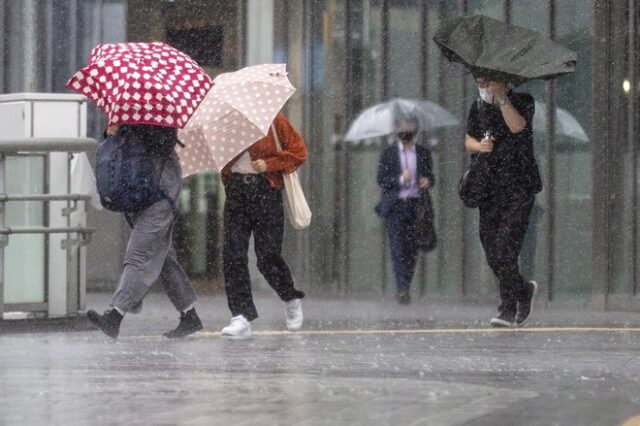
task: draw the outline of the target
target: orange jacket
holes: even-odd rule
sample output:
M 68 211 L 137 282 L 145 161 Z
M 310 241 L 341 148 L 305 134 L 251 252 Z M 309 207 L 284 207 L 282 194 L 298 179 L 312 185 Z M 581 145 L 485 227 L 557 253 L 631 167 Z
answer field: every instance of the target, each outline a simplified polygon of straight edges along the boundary
M 273 122 L 273 126 L 277 132 L 282 147 L 282 151 L 278 152 L 272 133 L 270 128 L 268 135 L 254 143 L 248 150 L 252 161 L 260 159 L 265 160 L 267 171 L 263 174 L 273 188 L 283 188 L 283 182 L 282 173 L 288 174 L 300 167 L 307 157 L 307 149 L 301 136 L 292 126 L 282 113 L 278 113 Z M 231 166 L 245 153 L 243 151 L 225 166 L 221 172 L 222 181 L 226 186 L 231 174 Z

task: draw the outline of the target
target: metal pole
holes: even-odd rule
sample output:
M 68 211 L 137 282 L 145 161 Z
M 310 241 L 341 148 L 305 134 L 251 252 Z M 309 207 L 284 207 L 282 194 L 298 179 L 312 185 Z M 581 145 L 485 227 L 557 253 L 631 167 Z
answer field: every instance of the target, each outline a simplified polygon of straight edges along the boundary
M 638 94 L 640 93 L 637 63 L 639 56 L 637 51 L 638 23 L 638 11 L 637 0 L 629 0 L 629 30 L 628 34 L 629 64 L 629 70 L 630 91 L 628 99 L 628 142 L 631 150 L 632 158 L 632 255 L 631 263 L 632 294 L 637 294 L 638 290 L 638 264 L 637 260 L 638 252 L 638 159 L 638 147 L 636 141 L 638 134 Z
M 27 227 L 4 227 L 0 227 L 0 235 L 30 234 L 43 234 L 47 235 L 52 234 L 63 234 L 77 233 L 85 235 L 89 235 L 95 232 L 94 228 L 80 226 L 70 227 L 39 227 L 35 226 Z
M 336 288 L 337 294 L 342 295 L 344 282 L 343 273 L 343 262 L 342 257 L 344 254 L 342 250 L 343 232 L 343 213 L 345 201 L 344 192 L 344 179 L 343 177 L 344 167 L 343 163 L 344 159 L 343 147 L 345 146 L 345 142 L 341 138 L 335 140 L 335 157 L 334 190 L 334 203 L 336 210 L 334 217 L 334 230 L 333 239 L 334 251 L 337 255 L 334 261 L 333 273 L 333 278 Z M 342 132 L 342 126 L 338 127 L 339 123 L 336 122 L 337 132 Z
M 387 101 L 389 86 L 389 9 L 388 0 L 382 0 L 381 9 L 381 68 L 382 72 L 381 79 L 381 96 L 383 101 Z
M 428 55 L 429 44 L 428 19 L 428 14 L 429 0 L 421 0 L 420 3 L 421 41 L 421 88 L 420 93 L 422 99 L 427 99 L 428 95 L 429 58 Z M 426 253 L 419 257 L 421 258 L 419 276 L 420 280 L 419 291 L 420 299 L 425 295 L 425 283 L 427 271 L 427 258 Z M 435 203 L 433 206 L 435 212 Z
M 305 39 L 305 53 L 303 75 L 305 89 L 307 93 L 306 99 L 303 105 L 303 119 L 306 139 L 308 143 L 309 157 L 316 159 L 312 162 L 308 162 L 303 170 L 302 179 L 303 186 L 307 189 L 311 188 L 313 182 L 322 182 L 322 171 L 315 165 L 324 163 L 325 150 L 326 144 L 315 144 L 314 141 L 322 141 L 323 130 L 322 121 L 313 118 L 320 116 L 323 109 L 322 102 L 322 96 L 318 89 L 318 83 L 315 78 L 319 68 L 324 66 L 321 55 L 322 33 L 323 29 L 321 20 L 324 12 L 322 2 L 306 1 L 303 6 L 303 12 L 305 17 L 303 21 L 303 32 Z M 314 271 L 312 259 L 312 242 L 319 239 L 313 237 L 322 229 L 313 227 L 299 234 L 303 264 L 302 273 L 304 281 L 309 284 L 324 284 Z M 316 193 L 321 196 L 322 187 L 318 186 Z M 314 197 L 309 197 L 312 205 Z
M 6 7 L 5 0 L 0 0 L 0 93 L 4 93 L 5 67 L 8 67 L 8 61 L 5 60 L 5 9 Z
M 0 238 L 0 321 L 3 321 L 4 307 L 4 302 L 5 272 L 4 263 L 5 245 L 7 236 Z M 6 156 L 0 153 L 0 192 L 4 194 L 5 188 L 5 164 Z M 4 227 L 5 217 L 5 205 L 0 202 L 0 227 Z
M 362 51 L 363 7 L 362 0 L 351 0 L 345 4 L 346 19 L 345 44 L 346 58 L 346 80 L 345 89 L 346 95 L 345 118 L 349 123 L 362 108 L 362 90 L 363 66 Z M 344 211 L 345 225 L 344 243 L 345 279 L 345 289 L 349 295 L 352 291 L 351 284 L 351 269 L 349 263 L 351 244 L 351 214 L 350 203 L 352 155 L 351 147 L 348 143 L 345 147 L 345 207 Z
M 545 154 L 546 152 L 546 167 L 545 180 L 546 189 L 545 194 L 547 221 L 546 235 L 547 249 L 547 286 L 548 290 L 547 297 L 548 302 L 553 300 L 555 279 L 555 171 L 556 119 L 556 86 L 555 81 L 550 81 L 546 83 L 546 130 L 547 140 Z M 555 23 L 556 13 L 554 0 L 550 0 L 548 4 L 549 28 L 549 35 L 551 39 L 555 39 Z
M 463 298 L 467 296 L 468 292 L 467 287 L 468 274 L 467 273 L 468 261 L 469 263 L 467 248 L 469 240 L 467 230 L 467 226 L 470 216 L 469 212 L 467 208 L 462 208 L 462 218 L 463 230 L 461 234 L 461 239 L 462 247 L 461 252 L 462 256 L 461 261 L 461 295 Z M 462 99 L 467 99 L 467 90 L 466 77 L 463 73 L 462 80 Z M 466 169 L 468 158 L 466 151 L 461 144 L 462 160 L 464 165 L 463 170 Z M 462 0 L 461 5 L 462 13 L 465 17 L 468 13 L 468 0 Z M 464 119 L 462 121 L 464 124 Z
M 22 195 L 5 194 L 0 192 L 0 203 L 11 201 L 88 201 L 91 199 L 91 195 L 73 194 L 44 194 Z
M 67 287 L 67 316 L 72 312 L 77 313 L 78 308 L 77 300 L 79 288 L 73 285 L 75 280 L 70 279 L 70 276 L 73 272 L 71 263 L 73 246 L 71 243 L 71 234 L 67 231 L 65 238 L 65 244 L 64 248 L 66 253 Z M 66 192 L 67 194 L 71 192 L 71 165 L 72 153 L 66 153 L 67 160 L 66 163 L 67 179 Z M 67 228 L 71 228 L 71 201 L 67 199 L 66 202 L 66 224 Z M 78 249 L 78 257 L 80 253 Z
M 613 59 L 611 55 L 611 3 L 598 0 L 592 0 L 594 29 L 592 67 L 593 71 L 591 103 L 592 107 L 591 116 L 593 133 L 592 158 L 592 169 L 593 173 L 592 186 L 593 207 L 592 228 L 592 280 L 598 288 L 592 299 L 597 306 L 605 309 L 610 288 L 610 223 L 609 219 L 610 213 L 610 152 L 609 147 L 611 126 L 610 122 L 612 117 L 609 69 L 609 65 Z
M 30 92 L 38 91 L 38 71 L 40 68 L 38 64 L 38 48 L 37 37 L 38 33 L 37 29 L 37 6 L 35 0 L 23 0 L 22 5 L 23 33 L 24 45 L 23 56 L 24 54 L 23 73 L 23 90 Z
M 388 0 L 383 0 L 382 3 L 381 25 L 382 29 L 381 40 L 381 68 L 382 72 L 381 81 L 381 96 L 384 101 L 388 100 L 389 82 L 389 68 L 388 64 L 389 54 L 389 7 Z M 381 285 L 381 293 L 385 295 L 387 276 L 387 256 L 388 240 L 384 222 L 381 231 L 381 272 L 382 276 Z M 386 146 L 383 142 L 381 145 L 381 151 L 385 150 Z
M 36 152 L 40 153 L 47 152 L 74 152 L 91 151 L 97 147 L 96 140 L 89 138 L 22 138 L 20 139 L 14 139 L 0 140 L 0 152 L 7 154 L 11 154 L 23 152 Z
M 44 77 L 43 90 L 49 92 L 53 92 L 53 79 L 54 81 L 53 72 L 54 67 L 53 60 L 53 47 L 54 43 L 53 20 L 53 0 L 46 0 L 43 10 L 43 14 L 45 39 L 45 45 Z
M 511 24 L 512 22 L 512 0 L 504 0 L 504 19 L 507 24 Z

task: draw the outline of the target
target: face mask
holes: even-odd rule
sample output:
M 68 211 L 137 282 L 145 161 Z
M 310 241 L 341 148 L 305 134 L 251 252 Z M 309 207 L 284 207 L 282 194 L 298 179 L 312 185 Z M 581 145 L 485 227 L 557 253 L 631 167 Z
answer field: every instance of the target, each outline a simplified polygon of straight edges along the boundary
M 479 94 L 482 100 L 487 103 L 489 104 L 493 104 L 493 93 L 487 88 L 478 88 Z
M 404 142 L 407 143 L 411 142 L 414 138 L 416 133 L 414 132 L 401 132 L 397 134 L 399 139 Z

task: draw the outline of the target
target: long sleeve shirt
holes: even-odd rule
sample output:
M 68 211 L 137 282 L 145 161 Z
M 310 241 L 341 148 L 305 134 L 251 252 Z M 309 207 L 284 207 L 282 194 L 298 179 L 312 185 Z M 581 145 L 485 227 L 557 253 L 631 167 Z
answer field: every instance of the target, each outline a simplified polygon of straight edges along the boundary
M 273 188 L 283 188 L 283 179 L 281 175 L 291 173 L 301 166 L 306 159 L 308 154 L 307 149 L 301 136 L 288 121 L 283 114 L 279 113 L 273 121 L 273 128 L 277 132 L 282 149 L 282 151 L 278 152 L 271 128 L 268 135 L 258 141 L 227 164 L 221 171 L 221 176 L 224 184 L 227 183 L 232 172 L 233 166 L 247 151 L 252 161 L 260 159 L 265 161 L 267 171 L 263 174 Z

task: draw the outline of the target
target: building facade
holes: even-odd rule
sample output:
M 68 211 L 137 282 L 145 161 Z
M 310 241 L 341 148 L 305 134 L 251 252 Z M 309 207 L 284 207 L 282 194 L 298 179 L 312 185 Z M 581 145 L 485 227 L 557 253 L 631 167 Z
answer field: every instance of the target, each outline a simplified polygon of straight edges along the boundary
M 636 0 L 217 0 L 0 0 L 0 93 L 28 91 L 63 92 L 66 79 L 86 62 L 90 49 L 100 42 L 164 40 L 190 53 L 213 75 L 254 63 L 285 62 L 297 91 L 284 110 L 306 139 L 311 156 L 300 172 L 314 216 L 312 226 L 304 231 L 287 230 L 285 250 L 301 288 L 317 294 L 374 297 L 392 289 L 392 277 L 382 222 L 372 211 L 380 195 L 375 181 L 376 165 L 384 140 L 372 140 L 350 145 L 341 140 L 351 120 L 365 107 L 395 97 L 427 99 L 438 103 L 457 116 L 463 125 L 424 135 L 421 142 L 432 147 L 438 185 L 433 189 L 439 238 L 438 249 L 420 259 L 413 287 L 417 297 L 495 300 L 496 285 L 479 244 L 477 211 L 463 208 L 455 189 L 468 160 L 463 148 L 465 115 L 478 93 L 470 76 L 459 66 L 445 61 L 431 39 L 443 18 L 481 13 L 545 33 L 579 54 L 576 73 L 550 82 L 533 81 L 521 86 L 548 107 L 537 112 L 543 124 L 535 133 L 537 158 L 543 174 L 544 190 L 538 195 L 522 258 L 523 270 L 542 285 L 542 297 L 549 301 L 573 301 L 599 307 L 640 309 L 639 280 L 638 135 L 640 116 L 639 44 L 640 11 Z M 175 236 L 182 260 L 201 288 L 220 289 L 221 207 L 224 195 L 217 176 L 213 173 L 187 178 L 182 197 L 183 213 Z M 89 275 L 93 287 L 112 288 L 117 278 L 127 232 L 126 224 L 110 213 L 95 212 L 91 220 L 116 232 L 101 233 L 92 242 Z M 582 138 L 563 130 L 567 114 L 585 130 Z M 105 123 L 100 112 L 93 110 L 89 127 L 96 137 Z M 255 270 L 255 286 L 264 286 Z

